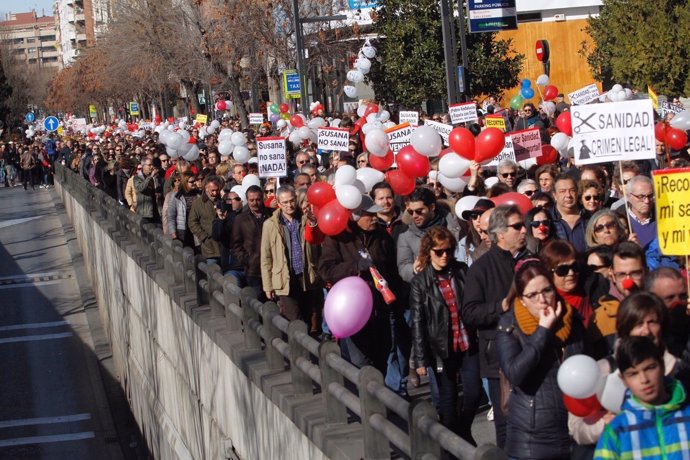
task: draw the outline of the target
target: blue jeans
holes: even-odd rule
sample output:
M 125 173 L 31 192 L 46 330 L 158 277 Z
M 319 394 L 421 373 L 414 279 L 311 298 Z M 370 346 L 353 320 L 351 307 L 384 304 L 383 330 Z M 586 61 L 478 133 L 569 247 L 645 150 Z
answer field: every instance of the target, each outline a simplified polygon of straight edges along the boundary
M 392 341 L 392 346 L 387 359 L 387 367 L 385 377 L 385 384 L 393 391 L 403 396 L 407 396 L 407 383 L 409 372 L 409 363 L 411 347 L 411 331 L 410 331 L 412 315 L 411 310 L 408 309 L 403 312 L 396 310 L 391 310 L 389 317 L 391 329 Z
M 246 286 L 247 286 L 245 274 L 246 273 L 242 270 L 229 270 L 224 273 L 224 275 L 231 275 L 237 280 L 238 286 L 238 287 L 242 288 Z

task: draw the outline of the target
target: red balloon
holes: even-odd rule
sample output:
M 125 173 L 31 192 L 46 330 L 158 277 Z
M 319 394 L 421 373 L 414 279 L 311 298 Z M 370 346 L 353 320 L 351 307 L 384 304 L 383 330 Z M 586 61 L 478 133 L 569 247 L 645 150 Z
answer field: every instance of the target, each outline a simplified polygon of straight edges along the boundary
M 195 137 L 191 136 L 190 137 L 188 141 L 189 144 L 195 144 L 197 143 L 197 139 Z
M 307 198 L 309 203 L 317 207 L 321 208 L 330 202 L 336 199 L 336 195 L 332 186 L 325 182 L 316 182 L 309 187 L 307 193 Z
M 655 139 L 661 142 L 665 142 L 666 137 L 667 125 L 663 122 L 658 122 L 655 126 Z
M 161 117 L 160 115 L 156 115 L 154 118 L 155 124 L 157 125 L 161 123 Z
M 603 409 L 597 398 L 596 394 L 584 399 L 579 399 L 573 398 L 567 395 L 563 394 L 563 400 L 567 410 L 574 415 L 580 417 L 587 417 Z
M 556 125 L 560 131 L 569 136 L 572 136 L 572 120 L 570 112 L 562 112 L 556 120 Z
M 295 114 L 290 118 L 290 122 L 295 128 L 299 128 L 303 126 L 304 126 L 304 119 L 297 114 Z
M 480 163 L 495 157 L 501 152 L 505 145 L 505 134 L 497 128 L 492 127 L 484 130 L 475 138 L 474 160 Z
M 227 109 L 227 105 L 225 101 L 223 100 L 219 100 L 216 105 L 217 109 L 220 111 L 224 111 Z
M 396 169 L 387 172 L 385 175 L 386 180 L 392 188 L 394 193 L 397 195 L 404 196 L 411 194 L 414 190 L 416 185 L 414 178 L 407 175 L 401 171 Z
M 379 112 L 379 108 L 378 104 L 374 103 L 369 103 L 366 108 L 363 119 L 368 117 L 367 116 L 373 113 L 377 113 Z
M 558 89 L 556 86 L 552 85 L 547 85 L 544 90 L 543 95 L 543 99 L 546 101 L 550 101 L 554 99 L 558 96 Z
M 674 128 L 670 128 L 666 130 L 666 144 L 670 147 L 675 150 L 680 150 L 684 148 L 688 142 L 688 138 L 686 132 L 679 129 Z
M 289 105 L 286 103 L 281 103 L 279 109 L 281 114 L 282 113 L 287 113 L 289 110 Z
M 332 200 L 320 209 L 317 218 L 317 222 L 320 230 L 326 235 L 333 236 L 340 233 L 346 229 L 350 216 L 350 212 L 345 208 L 336 200 Z
M 380 157 L 375 155 L 368 155 L 368 161 L 371 167 L 380 171 L 384 172 L 388 170 L 393 164 L 395 159 L 393 153 L 390 149 L 384 157 Z
M 558 153 L 555 148 L 548 144 L 541 145 L 542 155 L 536 158 L 537 165 L 552 164 L 556 162 L 558 158 Z
M 167 120 L 170 123 L 174 123 L 175 120 L 174 117 L 168 117 Z
M 449 134 L 449 145 L 452 150 L 459 155 L 469 160 L 474 160 L 475 154 L 475 139 L 473 134 L 468 128 L 459 127 L 452 130 Z
M 411 145 L 407 145 L 400 150 L 397 155 L 396 160 L 399 169 L 405 174 L 412 177 L 426 177 L 430 170 L 430 165 L 429 158 L 418 153 Z
M 517 192 L 508 192 L 492 198 L 491 199 L 496 206 L 505 205 L 515 205 L 521 210 L 519 211 L 524 215 L 534 206 L 530 200 L 527 196 Z

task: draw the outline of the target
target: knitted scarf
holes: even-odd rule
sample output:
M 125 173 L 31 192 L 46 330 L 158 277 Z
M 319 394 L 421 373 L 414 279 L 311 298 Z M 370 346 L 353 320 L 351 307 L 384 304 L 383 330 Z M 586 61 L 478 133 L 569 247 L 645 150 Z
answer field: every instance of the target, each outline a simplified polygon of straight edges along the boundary
M 514 312 L 516 320 L 521 331 L 528 336 L 533 334 L 537 329 L 539 325 L 539 320 L 531 314 L 520 298 L 516 298 L 514 302 Z M 556 328 L 555 335 L 556 339 L 560 344 L 565 343 L 569 336 L 572 328 L 573 308 L 568 304 L 564 302 L 565 311 L 556 321 Z

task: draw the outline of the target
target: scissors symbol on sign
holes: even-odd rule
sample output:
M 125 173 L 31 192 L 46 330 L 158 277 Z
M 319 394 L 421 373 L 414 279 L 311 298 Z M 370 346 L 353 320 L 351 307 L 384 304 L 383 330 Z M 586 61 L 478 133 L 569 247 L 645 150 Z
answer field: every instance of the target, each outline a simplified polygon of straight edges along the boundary
M 583 119 L 580 115 L 579 113 L 574 113 L 573 116 L 579 120 L 580 120 L 580 124 L 576 127 L 573 130 L 574 133 L 579 134 L 582 130 L 583 125 L 587 125 L 592 130 L 596 130 L 595 126 L 591 125 L 588 121 L 597 114 L 594 113 L 590 114 L 590 115 Z

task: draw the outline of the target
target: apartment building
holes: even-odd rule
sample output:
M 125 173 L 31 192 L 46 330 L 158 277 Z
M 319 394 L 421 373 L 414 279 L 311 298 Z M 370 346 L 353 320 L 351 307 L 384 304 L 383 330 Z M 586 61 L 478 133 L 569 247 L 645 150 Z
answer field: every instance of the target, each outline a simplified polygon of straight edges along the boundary
M 58 68 L 62 66 L 62 62 L 58 48 L 56 24 L 54 16 L 38 16 L 35 10 L 25 13 L 9 13 L 0 24 L 0 41 L 8 50 L 11 56 L 30 65 L 39 68 Z

